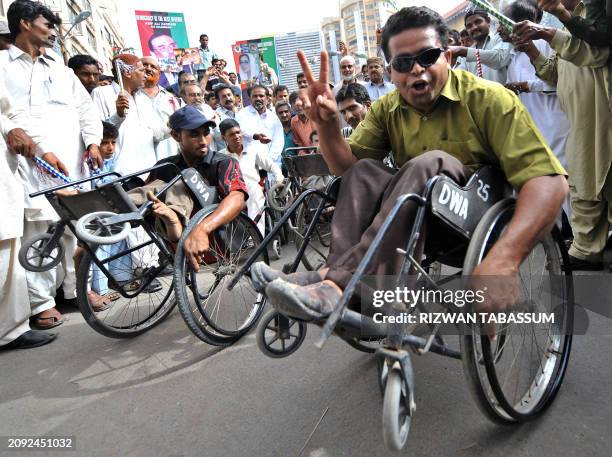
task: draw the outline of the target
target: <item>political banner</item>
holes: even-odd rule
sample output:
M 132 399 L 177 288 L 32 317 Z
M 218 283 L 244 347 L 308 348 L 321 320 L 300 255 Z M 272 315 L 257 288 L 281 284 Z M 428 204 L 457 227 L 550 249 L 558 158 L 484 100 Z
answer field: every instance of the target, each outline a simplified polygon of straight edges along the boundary
M 180 71 L 181 67 L 176 61 L 175 50 L 180 49 L 189 48 L 186 25 L 183 13 L 148 11 L 136 11 L 135 13 L 142 49 L 143 56 L 154 56 L 158 58 L 162 71 Z

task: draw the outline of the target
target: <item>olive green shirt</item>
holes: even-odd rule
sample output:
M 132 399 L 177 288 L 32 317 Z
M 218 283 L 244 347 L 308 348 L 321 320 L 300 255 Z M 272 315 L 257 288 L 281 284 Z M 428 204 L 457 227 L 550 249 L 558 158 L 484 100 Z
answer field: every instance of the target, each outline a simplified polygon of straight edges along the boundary
M 516 95 L 499 84 L 481 79 L 465 71 L 449 70 L 449 78 L 441 93 L 437 103 L 430 113 L 422 114 L 407 104 L 397 90 L 390 93 L 375 102 L 364 119 L 348 141 L 354 155 L 359 159 L 368 158 L 382 160 L 391 148 L 394 152 L 396 161 L 401 166 L 412 158 L 431 150 L 442 150 L 455 157 L 470 169 L 475 170 L 485 165 L 495 165 L 502 169 L 510 183 L 517 189 L 532 178 L 549 175 L 566 175 L 565 171 L 550 149 L 528 113 Z

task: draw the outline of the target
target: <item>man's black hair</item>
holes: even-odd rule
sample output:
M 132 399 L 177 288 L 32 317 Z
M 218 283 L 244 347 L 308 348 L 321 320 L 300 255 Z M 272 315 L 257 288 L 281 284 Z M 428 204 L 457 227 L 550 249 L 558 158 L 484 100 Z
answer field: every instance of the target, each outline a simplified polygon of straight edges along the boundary
M 108 122 L 102 121 L 103 131 L 102 139 L 104 140 L 108 140 L 117 139 L 119 135 L 119 132 L 116 126 Z
M 300 79 L 305 77 L 305 74 L 302 72 L 301 72 L 296 75 L 296 80 L 299 81 Z
M 220 99 L 219 94 L 221 91 L 227 89 L 232 90 L 231 87 L 226 84 L 222 83 L 221 83 L 214 85 L 214 93 L 218 100 Z
M 236 120 L 231 118 L 227 118 L 220 123 L 219 128 L 221 135 L 225 135 L 227 131 L 228 131 L 233 128 L 240 128 L 239 124 Z
M 522 1 L 518 0 L 520 1 L 515 1 L 508 5 L 505 10 L 510 18 L 516 22 L 527 21 L 537 21 L 538 14 L 538 10 L 537 6 L 533 3 L 529 1 Z
M 449 31 L 449 37 L 453 37 L 458 43 L 460 40 L 460 35 L 459 31 L 453 29 Z
M 220 58 L 214 58 L 211 60 L 211 64 L 215 65 L 214 64 L 215 62 L 219 62 L 223 60 Z
M 250 98 L 253 90 L 258 89 L 263 89 L 266 95 L 266 97 L 269 93 L 268 88 L 265 86 L 260 84 L 256 84 L 254 85 L 248 89 L 247 94 Z
M 350 83 L 345 87 L 340 90 L 336 96 L 336 101 L 338 104 L 348 99 L 354 99 L 358 103 L 364 105 L 372 102 L 366 88 L 362 85 L 358 83 Z
M 485 20 L 490 21 L 490 17 L 487 11 L 481 8 L 475 7 L 473 7 L 468 10 L 464 17 L 464 24 L 466 23 L 468 18 L 472 16 L 480 16 L 484 18 Z
M 201 34 L 199 37 L 200 41 L 203 37 L 209 38 L 207 34 Z
M 275 110 L 276 112 L 281 108 L 286 106 L 289 110 L 290 112 L 291 110 L 290 104 L 286 101 L 282 100 L 275 103 Z
M 98 63 L 96 59 L 89 55 L 84 55 L 81 54 L 71 57 L 66 65 L 75 72 L 76 72 L 84 66 L 87 65 L 93 65 L 98 67 Z
M 289 91 L 288 87 L 284 85 L 279 85 L 274 88 L 273 93 L 273 94 L 276 98 L 280 92 L 285 91 Z
M 214 97 L 216 98 L 216 92 L 210 91 L 212 92 L 207 92 L 204 97 L 204 100 L 207 102 Z
M 115 80 L 113 76 L 101 74 L 99 80 L 102 81 L 113 81 Z
M 55 26 L 59 26 L 62 22 L 60 16 L 54 12 L 41 2 L 28 0 L 17 0 L 10 5 L 7 12 L 7 20 L 12 40 L 16 39 L 21 30 L 19 21 L 24 20 L 31 23 L 40 16 L 43 17 Z
M 171 31 L 167 29 L 159 29 L 149 38 L 148 43 L 148 47 L 151 52 L 153 52 L 153 50 L 152 41 L 162 36 L 168 36 L 172 39 Z
M 466 30 L 465 28 L 460 31 L 460 36 L 463 37 L 469 37 L 469 32 L 468 34 L 467 28 Z
M 292 107 L 295 103 L 295 102 L 299 97 L 299 92 L 295 91 L 291 93 L 289 97 L 289 102 Z
M 391 61 L 391 57 L 389 47 L 389 42 L 391 38 L 407 30 L 418 28 L 433 27 L 436 31 L 439 37 L 442 47 L 446 49 L 448 45 L 448 39 L 449 29 L 440 15 L 436 12 L 426 7 L 404 7 L 390 17 L 385 25 L 383 30 L 381 46 L 387 61 Z

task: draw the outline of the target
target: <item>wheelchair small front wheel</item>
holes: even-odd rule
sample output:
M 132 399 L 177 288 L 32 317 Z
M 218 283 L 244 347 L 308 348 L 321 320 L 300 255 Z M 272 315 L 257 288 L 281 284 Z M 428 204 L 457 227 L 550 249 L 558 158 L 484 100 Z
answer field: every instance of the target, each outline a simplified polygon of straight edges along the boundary
M 98 245 L 109 245 L 117 243 L 127 238 L 131 229 L 130 223 L 128 222 L 106 225 L 103 220 L 117 215 L 116 213 L 105 211 L 101 211 L 88 214 L 80 218 L 75 226 L 76 235 L 81 240 L 88 243 Z
M 405 383 L 399 370 L 394 368 L 387 374 L 384 394 L 383 409 L 383 437 L 386 447 L 390 450 L 395 451 L 399 451 L 403 450 L 407 443 L 411 422 L 411 413 L 408 406 L 409 402 L 409 395 L 408 388 Z
M 270 188 L 266 197 L 268 204 L 273 210 L 282 213 L 287 210 L 295 198 L 292 191 L 289 181 L 277 183 Z
M 302 322 L 283 316 L 273 309 L 263 316 L 257 331 L 256 338 L 258 348 L 267 356 L 273 358 L 281 358 L 286 357 L 297 351 L 302 344 L 305 338 L 307 330 L 306 324 Z
M 28 240 L 21 248 L 18 255 L 18 259 L 23 268 L 29 271 L 39 273 L 49 271 L 58 265 L 64 257 L 65 253 L 65 247 L 61 241 L 53 242 L 53 234 L 45 233 L 36 236 Z

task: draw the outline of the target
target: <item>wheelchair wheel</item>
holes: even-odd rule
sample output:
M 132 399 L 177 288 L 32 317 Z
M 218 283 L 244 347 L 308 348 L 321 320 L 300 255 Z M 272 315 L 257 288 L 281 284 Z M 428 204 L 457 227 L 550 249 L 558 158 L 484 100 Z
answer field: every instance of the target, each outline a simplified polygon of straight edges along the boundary
M 567 368 L 571 348 L 573 324 L 573 300 L 571 271 L 568 267 L 569 258 L 561 235 L 555 226 L 552 232 L 537 244 L 521 266 L 519 274 L 522 290 L 522 299 L 531 308 L 530 312 L 555 314 L 554 323 L 507 324 L 497 327 L 498 339 L 493 343 L 481 329 L 475 327 L 460 339 L 464 371 L 471 391 L 478 405 L 487 417 L 498 423 L 511 423 L 527 421 L 539 415 L 551 404 L 559 390 Z M 509 223 L 514 211 L 514 200 L 504 200 L 492 207 L 481 220 L 471 240 L 464 262 L 464 274 L 469 275 L 483 259 Z
M 58 265 L 64 257 L 65 253 L 65 247 L 60 240 L 52 246 L 52 241 L 53 235 L 49 233 L 43 233 L 28 240 L 20 249 L 18 255 L 18 259 L 21 265 L 25 270 L 37 273 L 49 271 Z
M 134 230 L 138 233 L 130 235 L 136 238 L 112 245 L 91 246 L 96 258 L 102 263 L 104 270 L 99 267 L 90 253 L 86 251 L 80 260 L 77 273 L 77 302 L 81 313 L 88 324 L 97 332 L 110 338 L 129 338 L 142 334 L 159 324 L 171 312 L 175 305 L 172 277 L 164 276 L 163 270 L 171 264 L 169 260 L 160 260 L 159 250 L 155 244 L 150 244 L 128 253 L 129 244 L 138 245 L 148 236 L 140 226 Z
M 226 346 L 235 342 L 250 330 L 257 322 L 265 306 L 265 300 L 262 294 L 258 294 L 253 288 L 249 278 L 243 277 L 231 292 L 227 290 L 226 285 L 242 265 L 262 242 L 262 237 L 256 225 L 246 215 L 241 214 L 233 221 L 217 230 L 209 239 L 210 245 L 209 255 L 201 265 L 199 272 L 193 271 L 186 261 L 183 249 L 184 242 L 198 224 L 215 210 L 209 206 L 195 215 L 188 224 L 178 245 L 175 258 L 175 289 L 180 312 L 190 330 L 201 340 L 213 345 Z M 265 249 L 257 261 L 269 262 Z
M 307 270 L 313 271 L 317 271 L 325 266 L 331 242 L 331 223 L 333 215 L 331 208 L 326 208 L 319 218 L 309 240 L 305 240 L 306 232 L 320 202 L 320 197 L 315 196 L 306 199 L 302 205 L 298 209 L 296 220 L 296 231 L 295 236 L 296 248 L 299 252 L 303 243 L 307 241 L 307 245 L 301 260 L 302 263 Z
M 408 406 L 409 402 L 409 396 L 408 389 L 399 369 L 395 368 L 389 371 L 386 378 L 386 383 L 384 392 L 383 409 L 383 436 L 386 447 L 390 450 L 395 451 L 399 451 L 403 450 L 407 442 L 411 423 L 411 413 Z
M 280 315 L 276 310 L 271 310 L 262 318 L 257 330 L 256 339 L 258 348 L 267 356 L 273 358 L 281 358 L 289 356 L 296 351 L 302 344 L 306 336 L 307 328 L 306 323 Z
M 267 193 L 266 198 L 269 206 L 274 210 L 281 213 L 287 210 L 295 198 L 293 191 L 291 188 L 291 183 L 288 179 L 286 182 L 277 183 L 271 187 Z
M 131 227 L 129 222 L 107 225 L 102 223 L 103 219 L 112 217 L 118 214 L 106 211 L 100 211 L 85 215 L 78 220 L 75 226 L 75 231 L 78 238 L 85 242 L 98 245 L 108 245 L 117 243 L 126 239 L 129 235 Z

